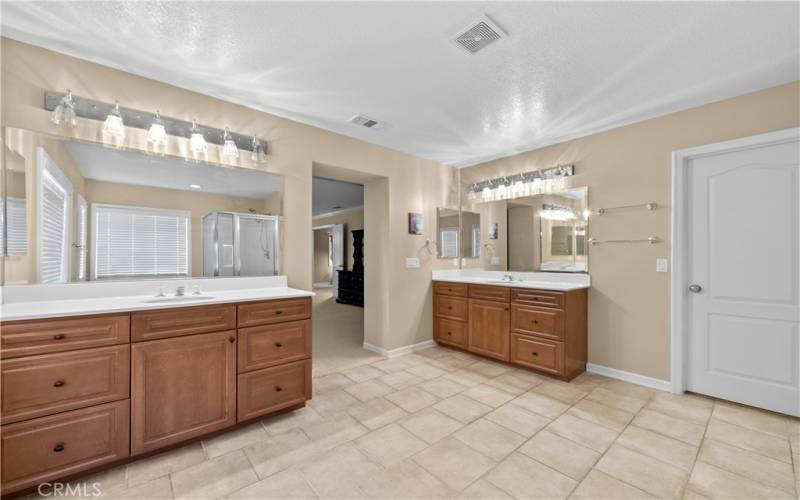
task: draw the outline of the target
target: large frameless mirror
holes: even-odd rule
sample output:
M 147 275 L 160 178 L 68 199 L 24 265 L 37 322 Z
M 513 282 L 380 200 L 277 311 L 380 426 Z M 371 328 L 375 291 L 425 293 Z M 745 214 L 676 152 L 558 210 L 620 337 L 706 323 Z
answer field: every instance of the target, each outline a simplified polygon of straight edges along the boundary
M 233 167 L 105 146 L 100 144 L 56 137 L 15 128 L 4 128 L 3 182 L 3 284 L 56 283 L 91 281 L 277 275 L 280 270 L 280 205 L 282 180 L 279 176 L 255 169 Z
M 444 259 L 460 258 L 471 259 L 478 259 L 480 255 L 480 238 L 481 233 L 480 214 L 475 212 L 462 211 L 448 208 L 437 208 L 437 257 Z

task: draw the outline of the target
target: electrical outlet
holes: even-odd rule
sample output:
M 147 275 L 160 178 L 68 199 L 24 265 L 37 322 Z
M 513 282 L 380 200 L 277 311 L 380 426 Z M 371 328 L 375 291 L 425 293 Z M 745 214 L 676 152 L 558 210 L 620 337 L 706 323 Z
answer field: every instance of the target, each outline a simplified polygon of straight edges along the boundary
M 420 268 L 420 259 L 418 258 L 407 258 L 406 261 L 406 268 L 411 269 L 416 268 Z
M 663 273 L 669 272 L 668 271 L 668 260 L 664 258 L 660 258 L 656 259 L 656 272 Z
M 492 256 L 490 261 L 491 263 L 491 265 L 499 265 L 500 263 L 500 257 L 498 256 Z

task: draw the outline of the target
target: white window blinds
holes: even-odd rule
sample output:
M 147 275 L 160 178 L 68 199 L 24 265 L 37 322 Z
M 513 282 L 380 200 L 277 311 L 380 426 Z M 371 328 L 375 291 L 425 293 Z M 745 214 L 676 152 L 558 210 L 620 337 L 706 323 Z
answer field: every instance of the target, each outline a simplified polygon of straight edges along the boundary
M 3 248 L 3 243 L 7 244 L 6 249 L 6 255 L 27 255 L 27 227 L 26 204 L 25 199 L 7 197 L 5 204 L 5 209 L 3 212 L 3 200 L 0 198 L 0 217 L 5 216 L 6 221 L 5 228 L 5 233 L 0 230 L 0 248 Z
M 59 283 L 68 281 L 68 250 L 70 206 L 72 186 L 64 175 L 40 148 L 40 155 L 39 228 L 39 278 L 41 283 Z
M 99 205 L 92 204 L 94 262 L 93 271 L 93 279 L 121 279 L 135 277 L 155 277 L 188 276 L 190 264 L 190 213 L 183 211 L 159 210 L 138 207 Z
M 458 228 L 452 227 L 454 228 L 442 228 L 440 232 L 440 240 L 441 256 L 445 258 L 454 258 L 458 257 Z
M 87 275 L 86 271 L 87 263 L 87 241 L 88 209 L 86 200 L 82 196 L 78 196 L 78 209 L 77 232 L 76 237 L 77 241 L 75 245 L 77 264 L 77 279 L 80 281 L 85 281 Z

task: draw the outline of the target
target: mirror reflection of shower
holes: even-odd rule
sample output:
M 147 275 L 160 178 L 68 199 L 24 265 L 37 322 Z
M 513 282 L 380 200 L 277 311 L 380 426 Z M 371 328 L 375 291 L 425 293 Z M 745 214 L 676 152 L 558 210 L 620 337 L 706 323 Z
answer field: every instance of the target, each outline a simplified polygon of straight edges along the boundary
M 279 274 L 278 257 L 278 245 L 279 217 L 256 214 L 251 209 L 251 213 L 211 212 L 203 218 L 203 262 L 204 276 L 272 276 Z

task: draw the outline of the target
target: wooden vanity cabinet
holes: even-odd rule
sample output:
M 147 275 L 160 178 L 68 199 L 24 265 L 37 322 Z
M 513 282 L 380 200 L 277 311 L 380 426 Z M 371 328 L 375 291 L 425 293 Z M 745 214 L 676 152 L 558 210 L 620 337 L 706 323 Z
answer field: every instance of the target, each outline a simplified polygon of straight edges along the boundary
M 440 343 L 464 349 L 468 347 L 468 326 L 467 321 L 469 312 L 468 293 L 468 285 L 462 283 L 434 282 L 433 313 L 434 317 L 433 324 L 433 335 L 435 340 Z
M 509 361 L 509 303 L 487 300 L 469 299 L 469 336 L 468 349 L 472 352 L 503 361 Z

